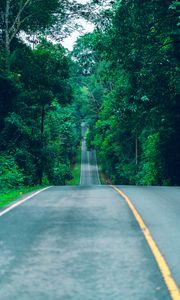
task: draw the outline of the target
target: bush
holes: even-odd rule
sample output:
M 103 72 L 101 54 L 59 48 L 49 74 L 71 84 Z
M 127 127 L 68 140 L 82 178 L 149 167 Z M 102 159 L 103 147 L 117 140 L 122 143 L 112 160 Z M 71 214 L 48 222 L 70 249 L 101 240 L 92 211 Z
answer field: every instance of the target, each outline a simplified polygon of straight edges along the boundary
M 55 185 L 65 185 L 66 180 L 68 180 L 72 179 L 72 176 L 70 164 L 65 164 L 57 162 L 56 163 L 53 169 L 50 170 L 50 174 L 48 174 L 48 178 L 49 182 Z
M 161 163 L 159 146 L 160 142 L 160 138 L 159 133 L 155 133 L 148 136 L 143 145 L 143 154 L 141 163 L 140 170 L 137 175 L 137 182 L 143 185 L 155 185 L 160 183 L 161 181 L 161 172 L 160 167 Z
M 22 172 L 18 167 L 17 164 L 12 156 L 0 156 L 0 191 L 4 191 L 8 189 L 9 189 L 22 185 L 24 178 Z

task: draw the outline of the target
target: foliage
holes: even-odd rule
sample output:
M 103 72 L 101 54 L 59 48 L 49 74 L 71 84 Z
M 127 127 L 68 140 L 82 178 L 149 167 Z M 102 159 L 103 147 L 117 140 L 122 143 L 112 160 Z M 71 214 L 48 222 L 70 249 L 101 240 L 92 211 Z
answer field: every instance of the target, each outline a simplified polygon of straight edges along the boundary
M 111 9 L 100 12 L 101 16 L 107 16 L 105 20 L 99 19 L 95 31 L 87 36 L 81 38 L 77 43 L 77 47 L 73 52 L 87 54 L 84 60 L 87 64 L 83 65 L 82 56 L 76 56 L 85 78 L 81 81 L 81 85 L 87 92 L 84 96 L 88 108 L 87 111 L 88 116 L 86 119 L 89 124 L 89 132 L 87 138 L 89 148 L 95 147 L 104 172 L 113 182 L 121 184 L 143 184 L 147 185 L 168 184 L 180 184 L 180 144 L 179 131 L 180 117 L 179 94 L 180 88 L 179 73 L 180 69 L 179 60 L 180 56 L 179 47 L 179 1 L 148 1 L 132 0 L 130 1 L 115 1 Z
M 20 183 L 25 185 L 50 184 L 65 184 L 66 180 L 71 178 L 71 165 L 74 159 L 80 139 L 80 124 L 79 115 L 75 104 L 72 104 L 73 95 L 69 79 L 71 62 L 62 46 L 53 44 L 43 39 L 39 45 L 34 49 L 32 49 L 17 39 L 11 59 L 11 70 L 7 75 L 5 71 L 0 81 L 3 87 L 1 91 L 1 104 L 2 112 L 0 122 L 0 150 L 3 156 L 12 157 L 15 165 L 22 176 Z M 11 178 L 12 188 L 18 185 L 19 180 L 17 175 L 17 182 Z M 3 180 L 1 185 L 7 188 L 9 183 Z M 11 175 L 6 173 L 5 178 Z
M 66 181 L 66 184 L 69 185 L 78 185 L 80 184 L 80 180 L 81 166 L 81 147 L 78 147 L 78 149 L 75 160 L 72 166 L 72 179 Z
M 156 133 L 149 135 L 143 144 L 143 152 L 142 150 L 143 155 L 142 166 L 141 164 L 140 169 L 137 176 L 139 179 L 139 183 L 143 185 L 156 185 L 160 183 L 161 175 L 161 159 L 159 147 L 160 139 L 159 133 Z
M 96 148 L 102 171 L 115 183 L 124 184 L 180 184 L 180 108 L 179 99 L 180 85 L 179 10 L 179 1 L 169 0 L 150 1 L 132 0 L 101 1 L 93 0 L 85 6 L 75 1 L 64 0 L 60 1 L 15 1 L 3 0 L 0 4 L 0 121 L 1 185 L 1 189 L 5 186 L 12 188 L 19 185 L 54 184 L 63 184 L 72 177 L 71 169 L 75 159 L 80 140 L 80 124 L 83 119 L 88 124 L 89 130 L 86 138 L 89 149 Z M 59 44 L 49 42 L 41 36 L 52 37 L 57 40 L 69 31 L 65 25 L 71 25 L 78 14 L 96 22 L 95 31 L 80 37 L 71 55 Z M 31 48 L 26 42 L 29 33 L 39 44 L 30 42 Z M 91 7 L 93 12 L 89 14 Z
M 80 139 L 80 125 L 76 115 L 76 109 L 71 105 L 65 107 L 61 107 L 55 100 L 52 105 L 52 110 L 48 112 L 47 118 L 47 122 L 48 126 L 45 126 L 45 135 L 47 138 L 45 145 L 47 141 L 47 144 L 45 148 L 44 159 L 44 171 L 49 181 L 54 184 L 65 184 L 65 180 L 70 180 L 72 177 L 71 169 L 71 165 L 74 161 L 79 143 Z
M 9 189 L 15 186 L 20 186 L 23 182 L 23 175 L 21 170 L 19 169 L 17 164 L 12 156 L 0 156 L 0 167 L 1 165 L 0 174 L 0 190 L 2 191 L 5 189 Z
M 42 186 L 23 186 L 17 187 L 16 185 L 16 188 L 12 189 L 7 189 L 1 190 L 0 195 L 0 207 L 4 207 L 4 206 L 8 205 L 14 201 L 15 201 L 19 198 L 28 193 L 35 191 L 39 189 L 42 189 Z

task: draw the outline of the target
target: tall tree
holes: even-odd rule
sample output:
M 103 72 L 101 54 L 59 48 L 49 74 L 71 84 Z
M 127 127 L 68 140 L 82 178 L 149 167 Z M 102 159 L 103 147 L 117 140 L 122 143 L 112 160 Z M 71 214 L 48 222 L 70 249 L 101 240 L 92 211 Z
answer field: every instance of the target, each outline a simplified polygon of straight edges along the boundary
M 32 30 L 40 30 L 44 29 L 48 26 L 51 25 L 54 20 L 54 14 L 58 8 L 59 4 L 58 0 L 49 0 L 45 2 L 41 1 L 27 0 L 18 0 L 15 2 L 11 0 L 2 0 L 0 6 L 0 10 L 1 20 L 0 25 L 2 33 L 1 35 L 2 41 L 1 41 L 3 46 L 4 44 L 5 52 L 6 68 L 9 69 L 10 65 L 10 50 L 11 44 L 13 40 L 20 31 L 21 30 L 25 30 L 26 32 Z
M 101 73 L 101 80 L 94 80 L 93 85 L 90 77 L 88 85 L 91 85 L 91 91 L 96 88 L 97 84 L 104 89 L 100 96 L 102 105 L 98 114 L 98 119 L 91 128 L 89 141 L 96 146 L 103 168 L 114 181 L 123 183 L 160 184 L 170 182 L 178 185 L 180 176 L 179 172 L 180 168 L 178 164 L 180 151 L 179 130 L 179 106 L 178 102 L 179 92 L 179 64 L 178 5 L 178 1 L 156 1 L 125 0 L 116 1 L 110 13 L 106 11 L 102 13 L 107 16 L 107 20 L 97 23 L 100 39 L 93 56 L 98 58 L 93 65 L 93 72 L 97 79 L 97 71 L 102 62 L 105 67 Z M 94 135 L 94 143 L 92 138 Z

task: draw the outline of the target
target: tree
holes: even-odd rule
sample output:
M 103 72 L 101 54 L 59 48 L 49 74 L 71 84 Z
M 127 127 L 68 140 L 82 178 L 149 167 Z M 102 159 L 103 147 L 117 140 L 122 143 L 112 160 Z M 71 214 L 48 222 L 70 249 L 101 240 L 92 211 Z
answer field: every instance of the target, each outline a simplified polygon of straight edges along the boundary
M 177 100 L 179 96 L 179 47 L 178 24 L 177 1 L 156 1 L 122 0 L 115 3 L 106 22 L 98 22 L 96 30 L 100 32 L 100 39 L 99 43 L 100 47 L 96 47 L 94 55 L 97 59 L 93 66 L 93 78 L 102 64 L 105 66 L 101 73 L 101 80 L 88 81 L 88 85 L 91 85 L 91 91 L 98 89 L 102 86 L 103 91 L 99 97 L 101 105 L 96 119 L 90 127 L 90 133 L 91 144 L 95 145 L 104 170 L 114 182 L 133 184 L 143 183 L 144 172 L 148 171 L 150 175 L 146 177 L 146 184 L 161 184 L 169 182 L 179 184 L 179 165 L 178 165 L 180 149 L 179 134 L 179 105 Z
M 63 113 L 66 106 L 72 102 L 72 93 L 69 81 L 70 71 L 70 59 L 67 57 L 65 49 L 59 45 L 55 45 L 42 39 L 42 42 L 33 50 L 21 42 L 17 41 L 16 46 L 11 59 L 11 74 L 14 74 L 13 85 L 16 79 L 16 85 L 12 87 L 15 89 L 13 96 L 12 92 L 9 96 L 12 96 L 12 103 L 4 113 L 2 120 L 1 136 L 1 144 L 0 151 L 13 157 L 24 177 L 24 183 L 29 184 L 42 183 L 45 177 L 51 182 L 62 184 L 65 180 L 71 176 L 71 172 L 70 168 L 79 139 L 79 134 L 80 130 L 77 118 L 73 117 L 68 118 L 69 113 L 75 114 L 75 108 L 72 107 L 66 110 L 67 114 L 66 119 Z M 63 125 L 66 129 L 64 136 L 66 139 L 66 143 L 61 144 L 60 135 Z M 74 140 L 68 137 L 73 127 L 75 132 L 73 136 Z M 49 156 L 53 148 L 54 154 Z M 64 171 L 58 170 L 61 166 Z M 52 121 L 55 126 L 50 126 Z M 52 115 L 56 116 L 53 120 Z M 6 91 L 4 95 L 8 96 Z M 53 103 L 56 103 L 55 107 Z
M 43 1 L 27 0 L 18 0 L 15 2 L 11 0 L 2 0 L 0 6 L 0 11 L 1 19 L 0 26 L 2 33 L 2 40 L 1 42 L 3 46 L 4 44 L 6 67 L 9 71 L 10 63 L 10 58 L 11 44 L 13 40 L 21 30 L 25 30 L 27 32 L 32 30 L 35 31 L 44 29 L 48 26 L 51 25 L 54 20 L 54 14 L 57 9 L 59 4 L 58 0 L 49 0 L 44 3 Z
M 52 39 L 62 40 L 62 37 L 72 31 L 78 26 L 76 20 L 80 15 L 84 17 L 88 15 L 87 7 L 77 2 L 73 2 L 69 0 L 48 0 L 44 1 L 28 0 L 18 0 L 14 1 L 10 0 L 2 0 L 0 4 L 0 44 L 4 49 L 6 69 L 8 71 L 10 67 L 10 62 L 11 46 L 14 38 L 16 38 L 21 32 L 25 34 L 35 35 L 42 34 L 45 36 L 51 36 Z

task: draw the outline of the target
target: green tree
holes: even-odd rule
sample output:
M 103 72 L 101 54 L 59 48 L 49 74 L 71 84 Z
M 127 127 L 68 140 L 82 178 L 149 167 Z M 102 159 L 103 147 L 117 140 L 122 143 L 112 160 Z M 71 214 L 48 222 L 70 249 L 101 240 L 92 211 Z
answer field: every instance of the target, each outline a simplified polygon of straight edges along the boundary
M 110 12 L 104 11 L 108 16 L 106 21 L 98 21 L 97 28 L 99 35 L 99 40 L 93 56 L 97 58 L 93 64 L 93 69 L 88 79 L 87 85 L 91 91 L 102 90 L 98 97 L 100 105 L 100 109 L 90 126 L 89 140 L 95 145 L 104 170 L 113 181 L 118 183 L 145 184 L 160 184 L 170 182 L 178 185 L 180 176 L 179 159 L 180 148 L 179 133 L 179 87 L 179 42 L 178 28 L 179 24 L 178 9 L 178 1 L 141 1 L 137 0 L 131 1 L 123 1 L 117 1 Z M 97 75 L 100 65 L 104 65 L 99 81 Z M 143 176 L 148 179 L 143 181 Z M 157 156 L 159 161 L 157 164 Z

